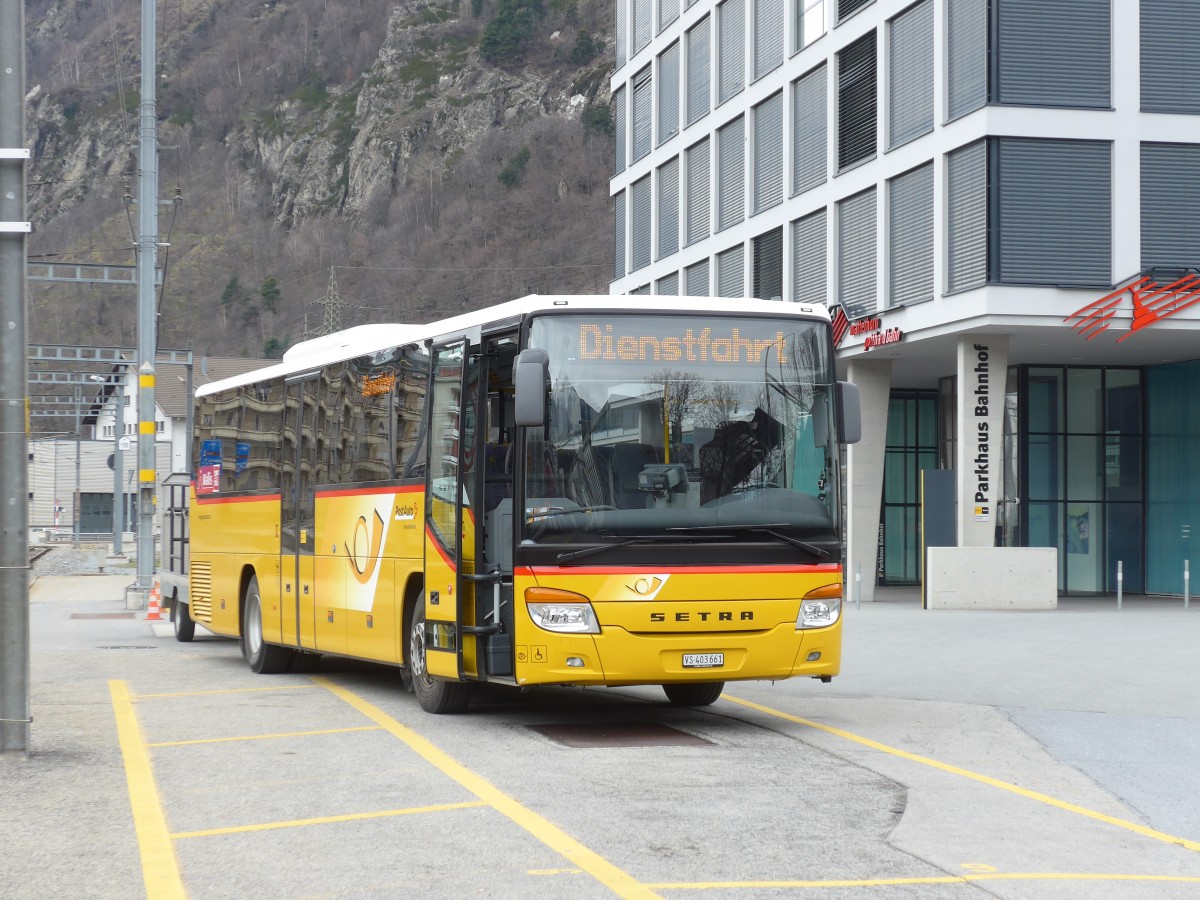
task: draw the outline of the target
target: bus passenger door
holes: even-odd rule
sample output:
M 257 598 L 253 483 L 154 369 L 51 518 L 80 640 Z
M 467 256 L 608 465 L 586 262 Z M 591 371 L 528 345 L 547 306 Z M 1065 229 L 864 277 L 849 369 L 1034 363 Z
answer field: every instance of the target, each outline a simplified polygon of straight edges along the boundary
M 428 672 L 432 675 L 455 679 L 477 671 L 475 637 L 463 632 L 463 624 L 473 625 L 474 593 L 470 577 L 474 568 L 474 513 L 468 496 L 476 461 L 475 449 L 479 360 L 464 338 L 452 343 L 433 347 L 430 405 L 429 462 L 427 467 L 425 541 L 425 643 Z
M 314 541 L 315 507 L 314 457 L 316 450 L 315 430 L 317 378 L 310 374 L 288 382 L 286 386 L 286 418 L 282 465 L 283 475 L 281 526 L 280 604 L 282 616 L 282 643 L 298 647 L 315 648 Z

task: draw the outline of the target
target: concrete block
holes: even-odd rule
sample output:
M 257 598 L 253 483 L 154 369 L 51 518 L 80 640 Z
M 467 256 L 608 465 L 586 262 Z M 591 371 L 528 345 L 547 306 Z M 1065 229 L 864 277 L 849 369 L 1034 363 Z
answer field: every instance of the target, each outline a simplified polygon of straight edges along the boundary
M 1057 607 L 1057 548 L 931 547 L 927 549 L 926 571 L 926 609 L 962 609 L 1013 610 L 1053 609 Z

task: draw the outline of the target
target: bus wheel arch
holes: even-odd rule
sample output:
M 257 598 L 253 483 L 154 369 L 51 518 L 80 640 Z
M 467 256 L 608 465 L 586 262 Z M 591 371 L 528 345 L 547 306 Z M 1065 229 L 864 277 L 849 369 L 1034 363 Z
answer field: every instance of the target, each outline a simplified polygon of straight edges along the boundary
M 422 598 L 424 588 L 423 579 L 419 573 L 411 574 L 405 586 L 403 597 L 402 612 L 401 653 L 401 680 L 403 688 L 408 692 L 413 692 L 413 676 L 411 635 L 412 619 L 417 602 Z

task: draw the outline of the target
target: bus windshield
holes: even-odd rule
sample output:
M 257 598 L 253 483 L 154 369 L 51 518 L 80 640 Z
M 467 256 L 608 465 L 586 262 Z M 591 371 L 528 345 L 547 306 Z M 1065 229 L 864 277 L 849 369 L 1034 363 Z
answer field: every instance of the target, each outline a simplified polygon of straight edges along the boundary
M 768 533 L 783 541 L 834 543 L 839 538 L 835 409 L 836 384 L 827 322 L 787 317 L 627 314 L 606 316 L 546 315 L 531 322 L 528 345 L 548 351 L 550 384 L 545 428 L 528 428 L 524 445 L 524 513 L 521 540 L 534 543 L 611 543 L 615 540 L 694 539 Z

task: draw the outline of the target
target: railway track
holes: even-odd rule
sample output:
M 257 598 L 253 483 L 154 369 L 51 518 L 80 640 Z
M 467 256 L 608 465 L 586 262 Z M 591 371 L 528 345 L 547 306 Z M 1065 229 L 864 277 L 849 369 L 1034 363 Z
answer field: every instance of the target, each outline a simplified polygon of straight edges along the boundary
M 31 565 L 51 551 L 52 547 L 42 546 L 29 546 L 29 564 Z

